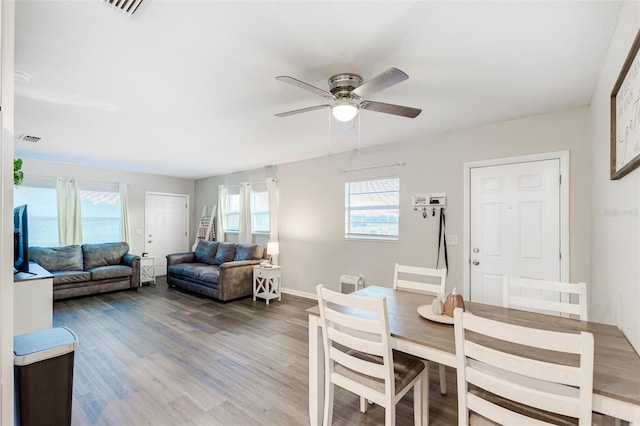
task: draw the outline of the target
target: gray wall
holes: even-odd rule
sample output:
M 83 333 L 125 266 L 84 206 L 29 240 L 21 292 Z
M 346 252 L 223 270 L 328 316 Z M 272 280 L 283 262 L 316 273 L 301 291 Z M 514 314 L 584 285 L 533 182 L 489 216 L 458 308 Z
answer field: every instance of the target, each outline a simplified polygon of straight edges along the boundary
M 609 180 L 610 150 L 610 95 L 631 46 L 640 26 L 640 3 L 629 1 L 624 4 L 619 20 L 592 102 L 592 122 L 593 128 L 592 151 L 592 224 L 591 229 L 592 239 L 591 252 L 594 261 L 592 265 L 591 306 L 590 319 L 616 325 L 623 331 L 636 350 L 640 351 L 640 258 L 640 169 L 635 170 L 620 180 L 614 181 Z
M 145 208 L 145 192 L 175 193 L 189 195 L 191 208 L 190 215 L 190 224 L 193 223 L 194 201 L 194 190 L 195 184 L 193 180 L 155 175 L 120 171 L 116 170 L 80 166 L 56 162 L 28 159 L 24 159 L 23 170 L 26 176 L 53 177 L 68 177 L 95 182 L 116 183 L 128 183 L 128 193 L 130 213 L 131 246 L 131 253 L 141 254 L 144 250 Z M 189 237 L 189 241 L 193 241 L 193 232 Z M 142 229 L 142 234 L 136 231 Z
M 314 286 L 320 282 L 333 289 L 339 289 L 338 280 L 341 274 L 365 274 L 367 285 L 391 286 L 394 262 L 432 267 L 436 264 L 438 225 L 437 217 L 425 219 L 411 208 L 412 193 L 446 192 L 448 197 L 447 216 L 447 234 L 458 234 L 459 246 L 449 246 L 449 268 L 448 289 L 462 286 L 463 199 L 463 166 L 465 162 L 538 153 L 569 150 L 571 157 L 571 280 L 590 280 L 589 221 L 590 195 L 589 170 L 591 162 L 589 141 L 591 137 L 589 108 L 585 107 L 481 127 L 433 137 L 427 136 L 418 141 L 399 143 L 280 165 L 276 167 L 196 181 L 196 208 L 201 208 L 201 197 L 205 196 L 208 204 L 217 197 L 217 184 L 262 180 L 270 172 L 278 178 L 279 196 L 280 263 L 283 267 L 283 286 L 292 293 L 314 294 Z M 401 193 L 400 240 L 396 242 L 344 240 L 344 184 L 348 179 L 399 175 Z M 352 168 L 391 163 L 404 160 L 405 165 L 354 172 L 340 173 L 337 169 Z

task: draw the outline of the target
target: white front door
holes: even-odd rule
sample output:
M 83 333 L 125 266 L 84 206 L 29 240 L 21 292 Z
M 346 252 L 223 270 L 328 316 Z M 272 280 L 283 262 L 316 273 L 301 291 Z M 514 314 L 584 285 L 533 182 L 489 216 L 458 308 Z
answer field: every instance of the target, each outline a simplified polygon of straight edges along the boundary
M 166 255 L 174 253 L 180 253 L 188 251 L 188 221 L 189 199 L 188 195 L 178 194 L 160 194 L 146 193 L 146 230 L 145 251 L 155 258 L 156 276 L 166 275 Z
M 561 281 L 560 245 L 560 159 L 545 160 L 485 167 L 478 167 L 470 169 L 470 301 L 502 306 L 502 276 L 507 275 L 555 281 Z

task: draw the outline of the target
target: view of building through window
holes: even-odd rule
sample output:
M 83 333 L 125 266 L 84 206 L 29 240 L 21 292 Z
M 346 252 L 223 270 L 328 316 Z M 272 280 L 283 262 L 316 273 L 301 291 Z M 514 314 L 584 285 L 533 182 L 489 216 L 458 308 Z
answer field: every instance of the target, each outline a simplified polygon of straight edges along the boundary
M 265 185 L 255 184 L 252 189 L 251 199 L 252 233 L 269 233 L 269 208 L 268 193 Z M 240 204 L 239 186 L 230 186 L 227 204 L 225 231 L 235 232 L 239 232 Z
M 387 178 L 351 181 L 345 183 L 345 238 L 390 239 L 398 239 L 399 235 L 399 177 L 394 177 Z

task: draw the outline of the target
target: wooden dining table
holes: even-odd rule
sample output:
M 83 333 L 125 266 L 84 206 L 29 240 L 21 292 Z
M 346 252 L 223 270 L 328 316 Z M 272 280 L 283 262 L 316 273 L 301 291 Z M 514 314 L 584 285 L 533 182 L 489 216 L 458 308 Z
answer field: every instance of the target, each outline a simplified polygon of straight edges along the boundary
M 568 332 L 590 331 L 594 337 L 593 411 L 627 421 L 633 426 L 640 426 L 640 357 L 620 330 L 615 326 L 476 303 L 465 302 L 466 310 L 476 315 L 508 323 L 549 330 Z M 420 305 L 431 305 L 434 297 L 385 287 L 371 286 L 360 290 L 353 294 L 370 297 L 384 296 L 387 301 L 392 344 L 394 349 L 455 368 L 456 364 L 453 326 L 430 321 L 420 316 L 417 310 Z M 311 425 L 320 425 L 322 421 L 322 409 L 324 401 L 324 354 L 318 306 L 307 309 L 309 321 L 309 412 Z

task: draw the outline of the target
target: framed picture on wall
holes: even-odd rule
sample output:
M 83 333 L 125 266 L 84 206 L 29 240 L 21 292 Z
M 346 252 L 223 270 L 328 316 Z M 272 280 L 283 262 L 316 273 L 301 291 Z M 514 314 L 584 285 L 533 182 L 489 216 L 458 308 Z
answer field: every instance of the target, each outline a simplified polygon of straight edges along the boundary
M 610 180 L 620 179 L 640 165 L 640 58 L 638 54 L 640 47 L 640 30 L 635 39 L 616 82 L 611 94 L 611 164 Z

